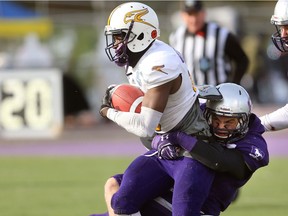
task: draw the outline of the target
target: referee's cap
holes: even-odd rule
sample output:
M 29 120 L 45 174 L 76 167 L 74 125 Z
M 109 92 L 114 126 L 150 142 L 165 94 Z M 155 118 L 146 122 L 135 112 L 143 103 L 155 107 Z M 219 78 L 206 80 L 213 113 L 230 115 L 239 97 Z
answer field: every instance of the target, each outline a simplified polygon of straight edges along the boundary
M 202 10 L 203 9 L 203 5 L 202 1 L 196 0 L 185 0 L 184 2 L 183 11 L 188 12 L 186 13 L 198 12 Z

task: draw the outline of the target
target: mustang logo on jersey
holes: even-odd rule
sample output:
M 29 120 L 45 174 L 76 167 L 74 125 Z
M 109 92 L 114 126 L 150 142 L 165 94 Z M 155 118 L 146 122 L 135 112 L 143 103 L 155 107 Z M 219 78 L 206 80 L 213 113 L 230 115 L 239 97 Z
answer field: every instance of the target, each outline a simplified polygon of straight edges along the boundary
M 133 21 L 136 22 L 142 23 L 150 26 L 156 29 L 156 27 L 149 23 L 144 21 L 142 18 L 142 17 L 150 12 L 149 11 L 146 7 L 145 9 L 132 11 L 125 14 L 124 19 L 124 23 L 126 24 Z
M 166 66 L 164 65 L 161 65 L 157 66 L 153 66 L 152 69 L 153 71 L 157 71 L 161 72 L 165 74 L 169 74 L 166 72 L 162 71 L 162 67 L 163 68 Z
M 254 146 L 252 146 L 251 151 L 249 154 L 250 156 L 259 161 L 263 159 L 265 155 L 265 153 L 258 148 Z

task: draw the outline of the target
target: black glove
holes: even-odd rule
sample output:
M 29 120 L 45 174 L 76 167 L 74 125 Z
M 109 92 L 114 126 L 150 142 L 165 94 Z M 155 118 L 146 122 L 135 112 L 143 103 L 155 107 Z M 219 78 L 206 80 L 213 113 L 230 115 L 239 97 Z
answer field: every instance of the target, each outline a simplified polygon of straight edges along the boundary
M 108 87 L 106 90 L 104 97 L 102 99 L 102 103 L 100 109 L 100 111 L 99 112 L 102 117 L 106 117 L 107 116 L 103 116 L 102 112 L 103 108 L 113 108 L 112 103 L 111 97 L 113 89 L 114 89 L 116 85 L 114 84 L 113 84 L 109 86 Z

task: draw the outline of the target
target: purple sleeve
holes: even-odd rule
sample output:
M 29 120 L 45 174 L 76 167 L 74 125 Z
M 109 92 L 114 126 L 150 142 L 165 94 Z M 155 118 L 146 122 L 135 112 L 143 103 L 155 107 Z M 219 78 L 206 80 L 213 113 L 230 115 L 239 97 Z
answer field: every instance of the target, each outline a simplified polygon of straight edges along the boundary
M 254 172 L 256 170 L 261 167 L 268 165 L 269 161 L 269 152 L 268 154 L 266 143 L 264 139 L 256 138 L 255 140 L 255 136 L 253 137 L 247 137 L 237 144 L 237 145 L 236 149 L 240 150 L 242 153 L 245 161 L 250 170 Z
M 250 170 L 254 172 L 256 170 L 261 167 L 268 165 L 269 161 L 269 154 L 267 144 L 265 140 L 262 135 L 264 131 L 264 129 L 259 118 L 252 114 L 250 118 L 249 129 L 249 130 L 246 136 L 242 139 L 237 142 L 237 147 L 235 148 L 242 152 L 245 161 Z

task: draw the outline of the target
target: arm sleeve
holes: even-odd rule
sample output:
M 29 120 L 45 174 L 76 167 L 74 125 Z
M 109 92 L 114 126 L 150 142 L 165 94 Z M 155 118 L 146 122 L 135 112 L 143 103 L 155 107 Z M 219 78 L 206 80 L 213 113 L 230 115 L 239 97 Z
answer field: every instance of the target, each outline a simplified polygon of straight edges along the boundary
M 239 42 L 235 36 L 231 33 L 229 33 L 227 39 L 225 50 L 226 55 L 233 61 L 235 68 L 232 81 L 233 83 L 240 84 L 240 82 L 243 76 L 247 70 L 249 65 L 249 60 L 246 54 L 242 48 Z
M 265 115 L 261 117 L 260 118 L 262 124 L 265 128 L 266 131 L 270 131 L 281 130 L 287 128 L 288 128 L 288 104 L 285 105 L 285 106 L 271 113 Z
M 251 172 L 246 164 L 241 152 L 235 149 L 228 149 L 224 147 L 217 143 L 208 143 L 198 140 L 192 151 L 190 153 L 192 157 L 208 167 L 216 171 L 221 172 L 226 172 L 238 179 L 242 179 L 247 177 Z
M 120 126 L 127 130 L 127 131 L 136 135 L 140 137 L 152 137 L 158 124 L 159 123 L 162 116 L 162 113 L 147 107 L 145 107 L 141 106 L 141 113 L 124 112 L 118 111 L 114 109 L 109 108 L 107 114 L 107 118 L 108 118 L 116 123 Z

